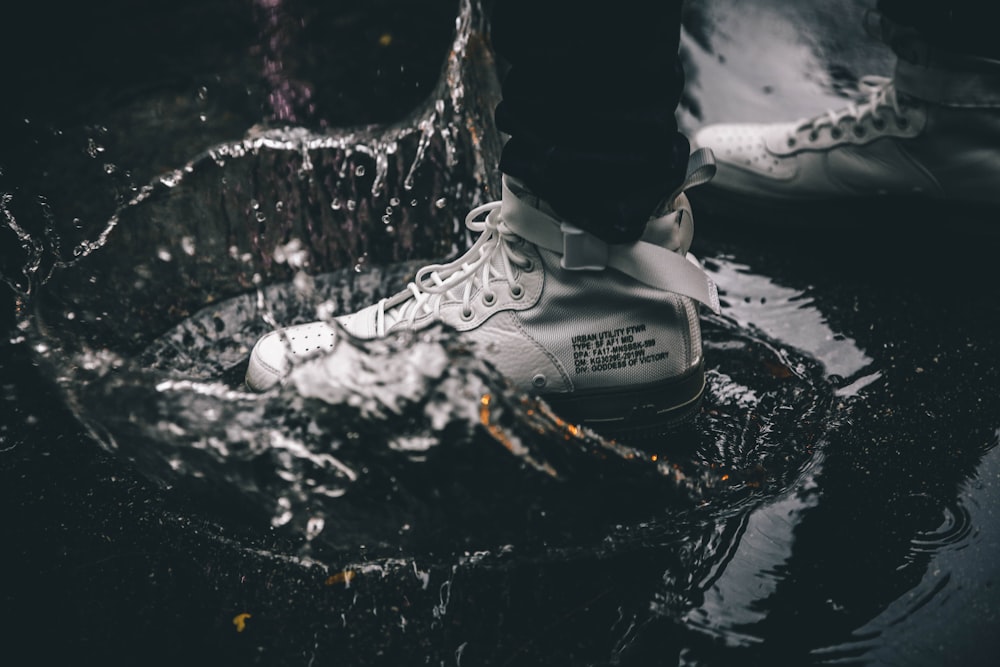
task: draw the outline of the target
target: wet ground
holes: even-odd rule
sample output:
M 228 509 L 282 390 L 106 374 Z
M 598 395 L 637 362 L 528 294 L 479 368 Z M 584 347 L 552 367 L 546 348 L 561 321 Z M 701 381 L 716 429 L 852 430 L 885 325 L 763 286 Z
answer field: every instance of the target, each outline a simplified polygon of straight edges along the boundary
M 497 91 L 477 7 L 460 3 L 217 1 L 141 6 L 120 1 L 76 10 L 40 1 L 14 10 L 3 49 L 0 240 L 5 336 L 0 345 L 0 490 L 4 504 L 0 632 L 10 664 L 94 663 L 317 665 L 751 664 L 994 665 L 997 653 L 1000 468 L 1000 375 L 994 259 L 999 240 L 952 212 L 858 210 L 845 225 L 818 210 L 775 223 L 765 211 L 722 212 L 695 198 L 698 233 L 694 248 L 723 290 L 723 315 L 703 318 L 710 389 L 698 418 L 646 451 L 571 431 L 467 354 L 447 331 L 358 348 L 352 385 L 314 368 L 282 391 L 255 398 L 238 385 L 249 344 L 272 326 L 348 311 L 396 288 L 415 265 L 468 243 L 460 222 L 470 206 L 490 198 L 497 145 L 488 113 Z M 891 57 L 861 30 L 865 2 L 689 2 L 682 44 L 690 83 L 679 117 L 688 132 L 709 121 L 796 119 L 842 104 L 864 74 L 889 72 Z

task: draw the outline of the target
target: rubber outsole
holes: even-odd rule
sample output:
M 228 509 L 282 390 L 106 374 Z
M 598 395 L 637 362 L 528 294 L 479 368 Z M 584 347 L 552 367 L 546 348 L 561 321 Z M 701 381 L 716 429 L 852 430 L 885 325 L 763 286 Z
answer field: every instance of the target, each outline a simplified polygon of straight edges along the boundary
M 604 389 L 568 394 L 550 394 L 542 397 L 561 418 L 576 425 L 586 427 L 605 437 L 635 442 L 659 438 L 694 416 L 699 410 L 706 384 L 703 361 L 685 375 L 668 381 L 620 389 Z

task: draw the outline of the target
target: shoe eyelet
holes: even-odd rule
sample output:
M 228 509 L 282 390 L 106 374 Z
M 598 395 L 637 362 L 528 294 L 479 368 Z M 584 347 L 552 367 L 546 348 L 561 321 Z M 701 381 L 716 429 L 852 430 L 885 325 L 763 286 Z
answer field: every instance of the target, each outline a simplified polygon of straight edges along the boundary
M 789 148 L 791 148 L 795 147 L 796 143 L 796 139 L 794 137 L 790 137 L 789 139 L 788 137 L 787 144 Z
M 488 306 L 492 306 L 496 302 L 497 298 L 496 294 L 493 292 L 483 292 L 482 299 L 484 305 Z
M 855 125 L 853 131 L 853 132 L 856 137 L 862 137 L 867 133 L 864 127 L 860 125 Z
M 896 120 L 897 127 L 901 129 L 906 129 L 910 126 L 909 120 L 905 117 L 898 117 Z
M 463 309 L 460 313 L 460 319 L 467 322 L 472 320 L 474 316 L 474 312 L 470 309 L 466 311 Z
M 525 290 L 523 286 L 519 284 L 515 284 L 510 288 L 510 292 L 513 299 L 518 300 L 522 298 L 525 294 Z
M 526 264 L 519 269 L 524 273 L 530 273 L 534 270 L 535 266 L 534 261 L 530 258 L 528 258 L 525 263 Z
M 843 136 L 843 132 L 839 127 L 831 129 L 831 138 L 835 140 L 839 139 Z
M 879 117 L 875 117 L 872 121 L 872 125 L 874 129 L 880 131 L 885 129 L 886 124 L 883 118 Z
M 817 131 L 813 131 L 809 133 L 808 137 L 809 141 L 813 142 L 817 141 L 819 137 L 819 133 Z

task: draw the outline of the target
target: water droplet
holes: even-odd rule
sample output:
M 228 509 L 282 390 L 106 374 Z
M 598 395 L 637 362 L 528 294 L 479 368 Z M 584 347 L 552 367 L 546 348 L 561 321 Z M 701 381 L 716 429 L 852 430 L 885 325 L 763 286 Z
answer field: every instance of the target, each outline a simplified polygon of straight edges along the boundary
M 340 210 L 342 206 L 342 205 L 339 199 L 335 199 L 330 203 L 330 208 L 333 210 Z
M 256 210 L 258 210 L 260 206 L 259 202 L 254 199 L 250 201 L 250 205 L 251 209 Z
M 208 91 L 206 86 L 200 86 L 197 92 L 197 98 L 204 101 L 207 97 Z
M 97 143 L 93 138 L 89 138 L 88 141 L 87 152 L 90 157 L 94 158 L 100 153 L 104 152 L 105 148 Z
M 181 246 L 183 251 L 189 256 L 193 256 L 196 252 L 196 248 L 194 239 L 190 236 L 184 236 L 181 240 Z
M 300 240 L 296 238 L 283 245 L 276 246 L 273 255 L 275 261 L 279 263 L 287 263 L 290 267 L 300 268 L 306 265 L 308 258 L 308 252 Z
M 168 188 L 172 188 L 182 181 L 183 175 L 180 170 L 175 170 L 175 171 L 165 174 L 160 177 L 160 182 Z
M 388 225 L 391 223 L 391 216 L 389 215 L 384 215 L 386 216 L 382 216 L 382 220 L 383 224 Z
M 357 202 L 352 199 L 347 201 L 347 207 L 349 211 L 354 211 L 357 207 Z
M 447 203 L 447 202 L 446 198 L 440 198 L 435 201 L 435 207 L 439 209 L 442 209 L 446 207 Z
M 360 177 L 364 176 L 366 170 L 365 169 L 364 165 L 358 165 L 355 170 L 355 176 Z
M 306 532 L 306 540 L 313 540 L 323 529 L 325 525 L 324 519 L 320 517 L 312 517 L 307 521 Z
M 199 120 L 202 122 L 206 122 L 207 118 L 206 114 L 199 114 Z
M 277 212 L 281 212 L 283 210 L 284 206 L 284 205 L 283 201 L 279 200 L 279 201 L 275 202 L 275 209 Z
M 392 197 L 389 202 L 390 206 L 392 207 L 399 206 L 400 202 L 399 198 L 395 197 Z
M 337 308 L 335 301 L 328 300 L 318 305 L 316 311 L 318 319 L 325 320 L 331 318 L 336 314 Z
M 172 261 L 172 255 L 167 249 L 163 247 L 159 247 L 157 250 L 157 257 L 162 261 L 167 262 Z
M 263 222 L 267 219 L 264 213 L 260 211 L 258 211 L 255 216 L 257 221 L 259 222 Z
M 111 163 L 106 163 L 104 166 L 104 171 L 108 174 L 114 174 L 117 169 L 116 165 L 115 165 Z
M 410 202 L 410 206 L 413 207 L 414 207 L 418 206 L 418 202 L 419 203 L 417 199 L 412 199 Z
M 312 277 L 303 271 L 298 271 L 293 279 L 293 284 L 297 292 L 302 295 L 311 295 L 314 290 L 315 281 Z

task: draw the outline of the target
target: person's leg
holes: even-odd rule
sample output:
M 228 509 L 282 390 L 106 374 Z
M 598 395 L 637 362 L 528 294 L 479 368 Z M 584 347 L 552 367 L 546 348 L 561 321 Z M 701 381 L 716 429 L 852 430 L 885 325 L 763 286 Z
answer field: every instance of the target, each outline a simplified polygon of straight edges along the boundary
M 637 240 L 655 207 L 684 181 L 689 151 L 688 140 L 678 132 L 675 115 L 685 80 L 678 56 L 681 0 L 620 0 L 612 4 L 561 0 L 497 0 L 492 16 L 491 37 L 496 52 L 510 67 L 502 83 L 502 101 L 496 111 L 497 126 L 511 137 L 503 149 L 500 171 L 517 178 L 570 222 L 612 243 Z
M 498 167 L 503 173 L 502 200 L 481 206 L 468 215 L 466 226 L 481 234 L 473 247 L 454 262 L 424 267 L 403 292 L 331 323 L 321 322 L 293 327 L 264 336 L 252 350 L 247 372 L 247 386 L 261 391 L 287 379 L 295 367 L 319 355 L 326 369 L 337 368 L 338 349 L 351 353 L 342 332 L 369 339 L 443 323 L 522 391 L 543 396 L 563 419 L 617 436 L 654 437 L 695 411 L 706 383 L 697 300 L 718 311 L 718 296 L 707 274 L 688 252 L 693 232 L 691 209 L 681 190 L 695 184 L 713 169 L 702 153 L 689 159 L 689 143 L 677 131 L 674 115 L 683 83 L 678 58 L 680 2 L 620 1 L 611 5 L 547 0 L 499 0 L 494 16 L 493 41 L 509 65 L 496 115 L 498 126 L 509 135 Z
M 701 195 L 716 203 L 802 205 L 816 209 L 816 201 L 841 202 L 854 207 L 861 201 L 894 197 L 909 200 L 920 198 L 968 206 L 968 212 L 1000 210 L 1000 87 L 1000 46 L 988 33 L 987 2 L 929 2 L 925 0 L 880 0 L 878 22 L 870 25 L 898 55 L 893 77 L 865 77 L 861 82 L 865 96 L 855 104 L 796 122 L 715 124 L 696 131 L 692 144 L 713 149 L 718 165 L 717 176 Z M 824 208 L 839 215 L 841 208 Z

